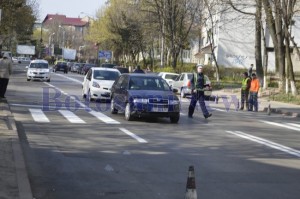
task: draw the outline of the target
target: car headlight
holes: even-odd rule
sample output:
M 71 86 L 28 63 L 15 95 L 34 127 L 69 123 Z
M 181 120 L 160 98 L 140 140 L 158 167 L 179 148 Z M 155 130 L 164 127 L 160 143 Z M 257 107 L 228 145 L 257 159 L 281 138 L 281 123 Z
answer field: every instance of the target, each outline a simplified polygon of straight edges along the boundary
M 100 88 L 100 86 L 97 82 L 93 82 L 92 86 L 98 88 Z
M 140 98 L 136 98 L 132 101 L 135 103 L 144 103 L 144 104 L 148 103 L 148 99 Z
M 169 104 L 172 105 L 177 105 L 181 102 L 178 100 L 169 100 Z

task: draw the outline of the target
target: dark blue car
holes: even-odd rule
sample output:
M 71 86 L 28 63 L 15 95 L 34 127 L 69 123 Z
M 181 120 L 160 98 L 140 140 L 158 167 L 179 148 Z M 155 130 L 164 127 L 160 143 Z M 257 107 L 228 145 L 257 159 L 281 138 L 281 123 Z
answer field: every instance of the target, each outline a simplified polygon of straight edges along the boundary
M 169 117 L 172 123 L 178 123 L 180 116 L 180 102 L 177 96 L 174 94 L 175 90 L 171 90 L 169 86 L 166 81 L 159 76 L 143 74 L 132 73 L 130 74 L 123 74 L 117 78 L 112 87 L 111 92 L 111 113 L 114 114 L 118 113 L 118 111 L 125 112 L 125 119 L 129 121 L 136 117 L 148 116 L 159 117 Z

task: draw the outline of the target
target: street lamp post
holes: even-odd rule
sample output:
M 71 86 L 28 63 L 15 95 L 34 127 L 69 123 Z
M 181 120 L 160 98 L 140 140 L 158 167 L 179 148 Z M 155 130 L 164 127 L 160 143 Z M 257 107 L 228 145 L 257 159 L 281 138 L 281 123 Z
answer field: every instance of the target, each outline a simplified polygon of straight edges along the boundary
M 63 32 L 63 37 L 62 44 L 62 48 L 65 48 L 65 30 L 63 26 L 59 25 L 59 28 L 61 28 Z
M 54 34 L 56 33 L 51 33 L 53 34 L 50 34 L 49 38 L 49 42 L 48 46 L 49 54 L 48 52 L 49 56 L 52 56 L 52 36 L 56 35 Z
M 40 47 L 39 58 L 42 58 L 42 50 L 43 38 L 42 40 L 43 32 L 43 21 L 41 24 L 41 30 L 40 34 L 41 32 L 40 37 Z

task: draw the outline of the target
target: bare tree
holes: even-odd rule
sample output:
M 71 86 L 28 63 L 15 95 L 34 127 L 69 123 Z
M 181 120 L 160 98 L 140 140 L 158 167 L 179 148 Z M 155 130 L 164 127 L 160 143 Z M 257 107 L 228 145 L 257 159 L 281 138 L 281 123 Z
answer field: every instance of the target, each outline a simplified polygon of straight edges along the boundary
M 199 1 L 195 0 L 157 0 L 149 1 L 151 0 L 146 0 L 149 6 L 151 6 L 155 9 L 160 26 L 160 30 L 167 46 L 170 50 L 172 59 L 172 67 L 176 69 L 179 54 L 183 47 L 186 42 L 187 42 L 189 34 L 194 23 L 195 17 L 199 7 Z

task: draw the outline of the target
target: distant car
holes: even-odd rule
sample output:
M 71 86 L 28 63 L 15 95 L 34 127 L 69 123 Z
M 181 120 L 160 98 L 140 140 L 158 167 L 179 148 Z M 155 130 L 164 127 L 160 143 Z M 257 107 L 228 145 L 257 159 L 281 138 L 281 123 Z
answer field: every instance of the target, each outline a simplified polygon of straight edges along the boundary
M 123 74 L 116 80 L 111 89 L 111 113 L 115 115 L 119 111 L 123 112 L 125 109 L 125 119 L 129 121 L 136 117 L 148 116 L 157 117 L 169 117 L 172 123 L 178 123 L 180 116 L 180 102 L 178 98 L 174 93 L 176 90 L 172 91 L 166 81 L 160 77 L 156 75 L 141 74 L 135 73 L 128 74 Z
M 125 67 L 117 66 L 112 67 L 119 70 L 121 74 L 125 73 L 129 73 L 129 69 Z
M 192 77 L 193 73 L 182 73 L 171 83 L 171 87 L 175 89 L 177 89 L 180 94 L 182 98 L 184 98 L 188 95 L 191 95 L 191 89 L 189 87 L 190 81 Z
M 15 65 L 16 64 L 18 63 L 18 59 L 16 57 L 12 57 L 12 61 Z
M 24 63 L 22 64 L 26 63 L 24 64 L 29 63 L 30 63 L 31 59 L 28 57 L 18 57 L 17 60 L 18 58 L 18 63 Z
M 157 74 L 159 75 L 157 76 L 160 76 L 167 81 L 167 83 L 171 86 L 173 81 L 180 75 L 176 73 L 165 72 L 161 72 Z
M 82 92 L 83 98 L 87 98 L 89 101 L 96 100 L 110 100 L 111 98 L 111 87 L 115 81 L 121 74 L 117 69 L 104 68 L 96 67 L 91 67 L 84 78 L 84 80 L 82 84 Z
M 100 67 L 107 68 L 112 68 L 117 65 L 115 64 L 108 63 L 104 63 L 100 65 L 102 66 Z
M 74 63 L 71 67 L 71 72 L 78 72 L 78 68 L 79 69 L 82 64 L 83 66 L 83 63 Z
M 62 61 L 58 61 L 55 65 L 54 68 L 54 72 L 61 71 L 65 72 L 63 73 L 68 73 L 68 69 L 67 62 Z
M 51 76 L 51 70 L 50 70 L 48 62 L 45 60 L 34 60 L 29 64 L 30 65 L 25 67 L 29 70 L 27 70 L 27 81 L 34 80 L 43 80 L 49 82 L 50 82 Z
M 91 64 L 87 63 L 86 65 L 85 63 L 81 70 L 80 74 L 86 75 L 90 68 L 95 67 L 97 66 L 95 64 Z

